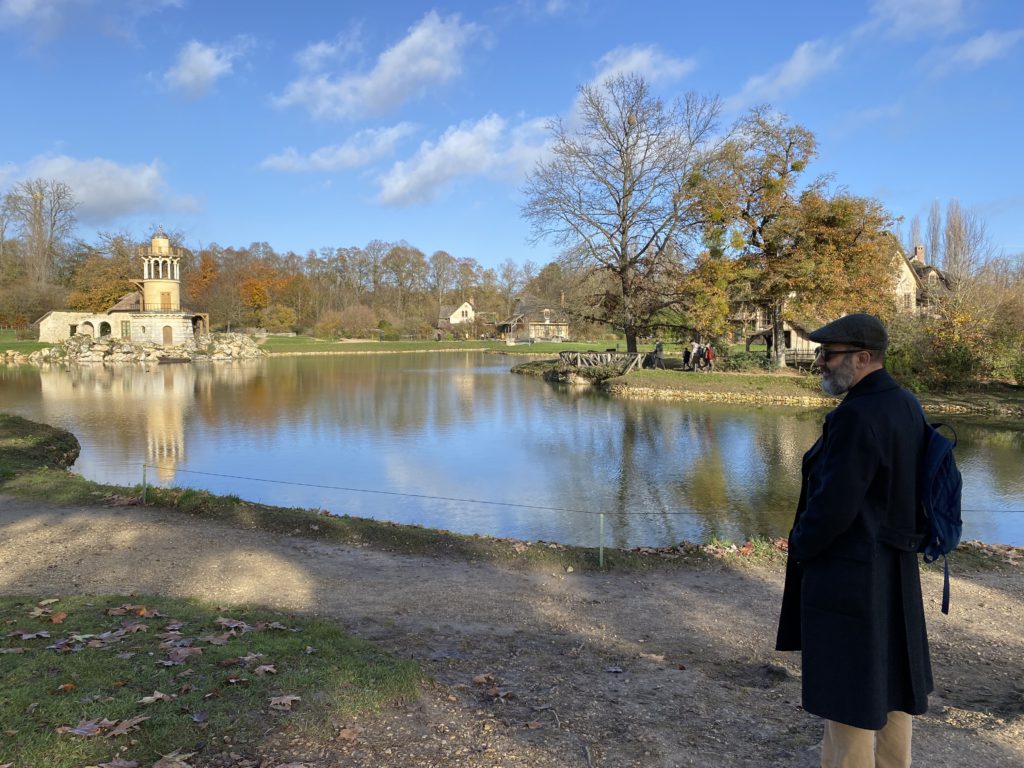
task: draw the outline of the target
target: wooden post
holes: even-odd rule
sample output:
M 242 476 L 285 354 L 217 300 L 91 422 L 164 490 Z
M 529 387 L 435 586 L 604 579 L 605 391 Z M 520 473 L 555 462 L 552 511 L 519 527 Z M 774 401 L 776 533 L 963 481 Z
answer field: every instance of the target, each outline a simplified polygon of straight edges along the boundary
M 143 462 L 142 489 L 141 500 L 143 505 L 147 504 L 146 503 L 147 489 L 147 480 L 146 473 L 147 465 Z

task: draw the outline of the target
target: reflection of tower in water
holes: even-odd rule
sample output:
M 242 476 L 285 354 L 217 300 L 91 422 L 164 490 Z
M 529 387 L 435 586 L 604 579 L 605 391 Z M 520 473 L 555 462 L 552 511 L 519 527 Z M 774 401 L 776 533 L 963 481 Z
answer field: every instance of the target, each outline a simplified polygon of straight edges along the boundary
M 159 368 L 154 379 L 154 389 L 162 387 L 162 396 L 157 396 L 153 393 L 145 399 L 146 442 L 146 463 L 156 467 L 158 479 L 167 484 L 174 479 L 176 466 L 185 460 L 184 421 L 183 417 L 185 401 L 192 396 L 192 381 L 194 377 L 191 366 L 172 365 Z
M 107 366 L 94 364 L 73 366 L 67 371 L 42 372 L 40 378 L 42 397 L 48 408 L 61 411 L 74 410 L 100 417 L 108 425 L 115 425 L 113 430 L 104 429 L 102 440 L 116 442 L 105 451 L 136 467 L 143 450 L 145 463 L 155 467 L 159 481 L 168 483 L 174 479 L 176 467 L 186 459 L 184 418 L 194 396 L 196 372 L 192 365 Z M 80 429 L 89 430 L 88 418 Z

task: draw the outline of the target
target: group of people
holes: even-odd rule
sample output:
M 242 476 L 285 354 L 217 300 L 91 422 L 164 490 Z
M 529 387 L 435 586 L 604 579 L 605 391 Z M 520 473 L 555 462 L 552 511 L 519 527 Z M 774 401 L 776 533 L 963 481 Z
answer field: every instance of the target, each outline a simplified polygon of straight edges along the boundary
M 690 371 L 713 371 L 717 354 L 712 344 L 703 344 L 693 341 L 688 348 L 684 346 L 683 353 L 683 370 Z

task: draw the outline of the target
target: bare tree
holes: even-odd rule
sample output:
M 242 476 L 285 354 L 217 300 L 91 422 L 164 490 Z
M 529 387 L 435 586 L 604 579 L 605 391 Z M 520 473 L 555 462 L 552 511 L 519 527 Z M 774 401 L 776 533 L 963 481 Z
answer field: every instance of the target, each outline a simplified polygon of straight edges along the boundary
M 457 276 L 457 260 L 446 251 L 440 250 L 433 253 L 430 258 L 427 267 L 426 282 L 433 295 L 437 305 L 438 317 L 440 317 L 440 309 L 444 302 L 444 298 L 454 287 Z
M 986 224 L 975 212 L 963 209 L 958 200 L 953 199 L 948 202 L 944 232 L 944 256 L 941 267 L 952 285 L 966 284 L 976 273 L 994 254 L 994 249 L 988 236 Z
M 942 217 L 941 208 L 938 200 L 933 200 L 929 210 L 927 221 L 927 238 L 928 260 L 932 265 L 939 265 L 942 260 L 943 243 L 942 240 Z
M 514 300 L 525 284 L 520 268 L 511 259 L 507 259 L 499 265 L 497 273 L 497 283 L 498 291 L 504 305 L 505 317 L 511 316 Z
M 904 244 L 904 250 L 907 256 L 913 257 L 916 247 L 924 244 L 922 238 L 920 216 L 915 214 L 911 221 L 910 229 L 907 235 L 907 238 Z
M 58 180 L 37 178 L 18 182 L 8 196 L 12 219 L 16 222 L 23 241 L 28 280 L 36 284 L 44 284 L 51 281 L 64 245 L 73 232 L 76 221 L 74 212 L 77 205 L 70 186 Z
M 583 85 L 579 90 L 579 125 L 567 126 L 559 119 L 548 124 L 554 140 L 551 159 L 540 162 L 527 180 L 523 216 L 531 222 L 535 239 L 549 238 L 566 248 L 565 254 L 581 271 L 609 275 L 610 279 L 602 283 L 602 295 L 593 302 L 594 316 L 587 319 L 611 323 L 624 331 L 628 351 L 636 352 L 638 336 L 656 313 L 674 302 L 662 289 L 672 282 L 667 276 L 678 270 L 682 244 L 698 236 L 703 215 L 696 191 L 711 155 L 707 150 L 720 108 L 717 100 L 691 94 L 668 108 L 652 94 L 644 78 L 632 73 L 611 78 L 600 85 Z

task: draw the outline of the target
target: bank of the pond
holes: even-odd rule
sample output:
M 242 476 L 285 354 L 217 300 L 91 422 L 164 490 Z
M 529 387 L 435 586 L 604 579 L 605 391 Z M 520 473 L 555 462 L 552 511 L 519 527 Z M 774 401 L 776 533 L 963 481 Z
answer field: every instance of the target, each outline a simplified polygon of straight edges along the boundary
M 135 707 L 161 708 L 181 718 L 188 738 L 170 765 L 209 768 L 268 766 L 408 768 L 448 765 L 464 768 L 562 768 L 573 765 L 666 767 L 715 765 L 811 768 L 819 763 L 820 721 L 800 710 L 800 657 L 772 648 L 783 575 L 775 548 L 759 558 L 756 546 L 635 553 L 639 566 L 598 570 L 576 550 L 534 542 L 506 542 L 510 558 L 533 552 L 555 556 L 519 568 L 525 561 L 496 557 L 485 541 L 397 525 L 370 529 L 367 539 L 335 540 L 334 522 L 311 511 L 276 509 L 172 489 L 140 506 L 139 491 L 87 483 L 58 468 L 67 461 L 67 434 L 3 417 L 0 421 L 0 463 L 16 462 L 23 471 L 0 488 L 0 595 L 31 595 L 16 626 L 30 636 L 42 628 L 52 634 L 46 639 L 8 636 L 10 646 L 49 645 L 78 615 L 72 610 L 57 623 L 63 601 L 92 610 L 104 595 L 154 595 L 201 600 L 209 606 L 258 605 L 286 614 L 285 627 L 309 629 L 308 616 L 324 619 L 400 658 L 413 660 L 432 679 L 412 698 L 372 711 L 339 716 L 314 692 L 292 703 L 309 728 L 296 729 L 294 714 L 277 712 L 256 739 L 212 738 L 220 733 L 177 705 L 207 681 L 184 665 L 168 669 L 178 688 L 154 686 Z M 930 566 L 922 574 L 936 684 L 929 711 L 915 722 L 914 761 L 941 768 L 965 765 L 1018 766 L 1024 761 L 1024 704 L 1019 687 L 1019 661 L 1024 653 L 1024 572 L 1020 549 L 979 547 L 954 554 L 951 615 L 939 614 L 943 571 Z M 54 673 L 55 664 L 45 669 L 47 700 L 17 702 L 29 729 L 46 727 L 34 718 L 60 701 L 90 700 L 105 717 L 132 718 L 103 708 L 126 684 L 113 679 L 108 689 Z M 211 672 L 216 697 L 232 698 L 249 674 L 224 667 L 223 678 Z M 325 640 L 309 644 L 304 635 L 278 630 L 315 663 Z M 140 647 L 139 678 L 127 682 L 130 691 L 161 671 Z M 0 764 L 12 761 L 7 748 L 19 738 L 6 724 L 0 739 Z M 23 668 L 23 653 L 3 655 L 5 671 Z M 365 680 L 373 692 L 385 692 L 387 680 L 374 675 Z M 264 684 L 275 688 L 286 672 L 282 663 Z M 101 740 L 103 745 L 131 744 L 132 735 Z M 281 660 L 261 648 L 260 666 Z M 403 541 L 418 541 L 419 551 L 403 550 Z M 670 568 L 644 567 L 644 561 L 672 564 Z M 62 656 L 75 663 L 92 652 Z M 284 687 L 272 696 L 295 695 Z M 131 642 L 145 644 L 142 631 Z
M 541 377 L 547 380 L 577 386 L 593 386 L 616 397 L 637 399 L 740 403 L 810 407 L 830 407 L 838 403 L 839 399 L 822 394 L 817 376 L 792 370 L 773 374 L 760 374 L 725 372 L 688 372 L 677 369 L 634 371 L 624 376 L 611 375 L 605 378 L 569 370 L 558 359 L 543 359 L 519 364 L 511 368 L 512 373 Z M 991 414 L 1024 418 L 1024 387 L 992 382 L 975 384 L 969 391 L 945 393 L 917 393 L 925 409 L 933 412 Z

